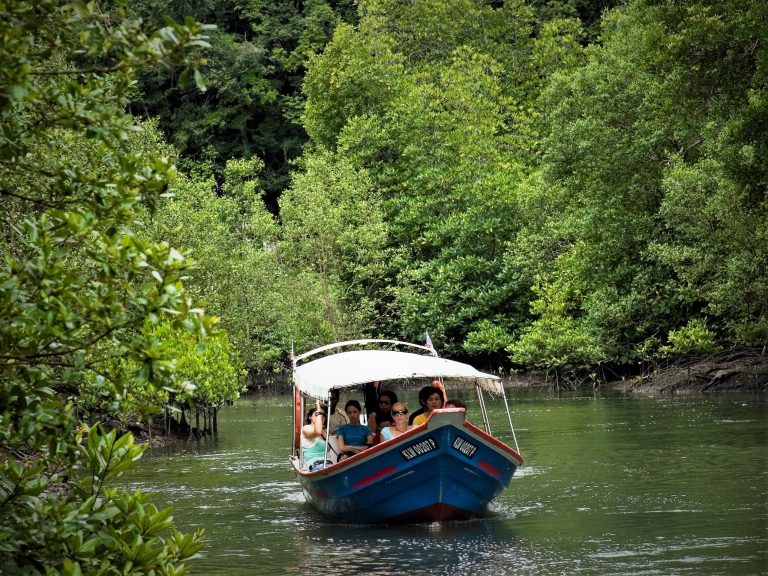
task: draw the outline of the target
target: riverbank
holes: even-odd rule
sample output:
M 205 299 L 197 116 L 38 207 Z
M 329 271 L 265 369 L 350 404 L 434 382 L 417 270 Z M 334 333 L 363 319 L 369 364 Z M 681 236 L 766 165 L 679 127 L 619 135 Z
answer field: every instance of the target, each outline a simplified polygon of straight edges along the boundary
M 768 392 L 768 355 L 761 350 L 746 350 L 730 351 L 704 356 L 690 356 L 667 361 L 645 370 L 642 374 L 609 379 L 596 379 L 582 378 L 578 380 L 566 377 L 555 378 L 550 375 L 527 373 L 514 375 L 505 381 L 505 386 L 512 388 L 533 388 L 540 387 L 572 389 L 582 389 L 586 387 L 592 387 L 607 391 L 613 391 L 639 395 L 692 394 L 734 392 Z
M 753 351 L 739 351 L 704 357 L 693 357 L 677 361 L 667 366 L 659 367 L 647 377 L 635 382 L 622 381 L 605 383 L 609 389 L 624 391 L 640 394 L 661 394 L 743 392 L 768 392 L 768 354 L 758 354 Z
M 642 395 L 715 393 L 726 392 L 768 392 L 768 352 L 761 349 L 739 349 L 703 356 L 678 357 L 661 361 L 654 365 L 644 365 L 631 374 L 628 367 L 624 372 L 611 372 L 605 368 L 597 368 L 587 374 L 543 373 L 521 371 L 504 376 L 503 381 L 507 389 L 546 388 L 569 390 L 596 389 Z M 290 394 L 290 376 L 285 373 L 277 374 L 272 373 L 265 375 L 254 375 L 249 386 L 249 394 Z M 486 366 L 479 368 L 486 372 L 497 373 L 495 369 Z

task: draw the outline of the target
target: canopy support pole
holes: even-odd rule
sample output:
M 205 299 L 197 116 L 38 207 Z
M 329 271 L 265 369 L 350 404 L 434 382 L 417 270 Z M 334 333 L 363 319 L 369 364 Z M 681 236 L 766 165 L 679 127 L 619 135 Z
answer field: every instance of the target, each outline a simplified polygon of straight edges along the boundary
M 326 424 L 325 447 L 325 451 L 323 467 L 325 464 L 328 460 L 329 445 L 330 427 L 331 413 L 330 415 L 331 401 L 331 395 L 332 389 L 328 391 L 328 395 L 326 399 Z
M 298 407 L 297 402 L 297 389 L 292 387 L 293 397 L 293 402 L 292 427 L 293 433 L 291 451 L 292 456 L 296 457 L 297 453 L 297 432 L 299 428 L 297 420 L 297 411 Z
M 515 445 L 516 450 L 519 454 L 520 451 L 515 432 L 506 396 L 506 394 L 502 383 L 501 389 L 502 387 L 502 394 L 509 423 Z
M 294 414 L 293 418 L 294 422 L 293 455 L 299 457 L 301 463 L 303 466 L 303 452 L 301 448 L 301 436 L 304 423 L 304 416 L 306 409 L 306 404 L 304 396 L 300 393 L 298 389 L 294 388 Z
M 487 411 L 484 400 L 483 391 L 479 384 L 476 384 L 476 392 L 478 399 L 480 407 L 481 415 L 486 433 L 491 435 L 490 426 Z

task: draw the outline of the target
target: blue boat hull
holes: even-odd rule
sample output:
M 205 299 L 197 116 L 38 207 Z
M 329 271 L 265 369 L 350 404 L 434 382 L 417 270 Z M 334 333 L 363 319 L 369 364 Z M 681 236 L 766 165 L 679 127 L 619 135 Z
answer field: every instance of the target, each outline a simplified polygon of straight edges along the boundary
M 522 458 L 512 449 L 464 420 L 464 411 L 434 414 L 427 424 L 316 473 L 298 469 L 297 475 L 308 501 L 322 513 L 338 521 L 346 523 L 388 523 L 427 522 L 466 519 L 485 514 L 489 504 L 509 483 Z

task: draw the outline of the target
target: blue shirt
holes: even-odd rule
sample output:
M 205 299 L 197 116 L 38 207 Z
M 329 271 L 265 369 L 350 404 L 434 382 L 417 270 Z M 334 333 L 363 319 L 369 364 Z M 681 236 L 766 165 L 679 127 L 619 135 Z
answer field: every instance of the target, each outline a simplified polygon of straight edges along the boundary
M 345 444 L 352 446 L 367 446 L 367 438 L 372 435 L 372 432 L 368 426 L 362 425 L 345 424 L 337 428 L 336 433 L 339 436 L 343 437 Z

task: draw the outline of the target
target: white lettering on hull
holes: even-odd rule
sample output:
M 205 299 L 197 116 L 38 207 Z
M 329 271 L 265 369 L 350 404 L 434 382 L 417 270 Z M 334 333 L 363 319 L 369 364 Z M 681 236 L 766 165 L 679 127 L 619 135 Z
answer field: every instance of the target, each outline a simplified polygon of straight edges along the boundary
M 477 450 L 477 446 L 473 444 L 464 438 L 459 435 L 454 441 L 452 447 L 470 459 L 474 455 Z
M 438 446 L 434 439 L 430 438 L 426 439 L 406 447 L 400 451 L 401 456 L 407 461 L 413 460 L 413 459 L 428 453 L 437 449 Z

